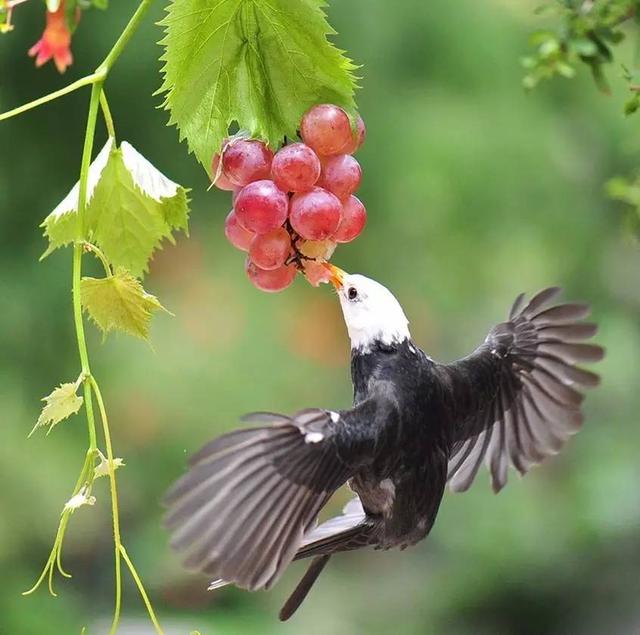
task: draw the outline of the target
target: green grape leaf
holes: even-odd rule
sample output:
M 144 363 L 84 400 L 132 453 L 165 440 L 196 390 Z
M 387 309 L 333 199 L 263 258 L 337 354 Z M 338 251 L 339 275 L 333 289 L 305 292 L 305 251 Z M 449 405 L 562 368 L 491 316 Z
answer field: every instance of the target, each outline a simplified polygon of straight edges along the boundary
M 187 190 L 167 178 L 129 144 L 124 141 L 118 149 L 110 139 L 91 165 L 87 188 L 88 200 L 85 223 L 85 238 L 99 246 L 111 264 L 117 267 L 124 267 L 137 277 L 148 271 L 148 264 L 155 250 L 159 248 L 164 238 L 174 243 L 173 230 L 188 230 L 188 215 L 189 211 Z M 43 257 L 55 249 L 76 239 L 78 235 L 77 220 L 77 204 L 78 188 L 77 183 L 67 196 L 45 220 L 42 225 L 49 240 L 49 246 Z
M 81 382 L 80 379 L 74 383 L 64 383 L 57 387 L 48 395 L 42 399 L 45 404 L 34 427 L 28 436 L 30 437 L 38 428 L 49 426 L 47 436 L 57 424 L 79 411 L 83 403 L 83 398 L 76 394 Z
M 112 330 L 118 330 L 143 339 L 148 339 L 150 321 L 154 312 L 160 310 L 166 311 L 155 296 L 146 293 L 139 281 L 124 268 L 118 268 L 113 276 L 98 279 L 89 277 L 84 277 L 81 282 L 81 299 L 83 307 L 105 336 Z
M 88 212 L 88 221 L 91 240 L 99 246 L 113 265 L 126 268 L 137 277 L 147 271 L 149 259 L 165 237 L 173 242 L 172 229 L 188 230 L 188 204 L 187 191 L 168 179 L 141 155 L 128 142 L 123 142 L 120 149 L 112 151 L 108 162 L 94 193 Z
M 46 257 L 57 248 L 65 246 L 78 238 L 77 213 L 77 207 L 79 192 L 79 183 L 76 183 L 65 197 L 45 219 L 41 224 L 45 237 L 49 240 L 49 245 L 42 258 Z M 109 138 L 90 166 L 87 181 L 87 205 L 90 207 L 93 194 L 110 157 L 114 144 L 114 140 Z
M 277 147 L 285 136 L 295 137 L 302 114 L 314 104 L 325 102 L 338 104 L 350 112 L 354 111 L 355 65 L 326 38 L 334 32 L 324 14 L 325 0 L 173 0 L 161 25 L 165 27 L 165 36 L 161 42 L 165 49 L 162 55 L 164 80 L 158 92 L 166 94 L 163 106 L 170 111 L 169 123 L 178 125 L 181 140 L 187 139 L 189 148 L 209 172 L 212 156 L 220 147 L 230 125 L 236 122 L 239 127 Z

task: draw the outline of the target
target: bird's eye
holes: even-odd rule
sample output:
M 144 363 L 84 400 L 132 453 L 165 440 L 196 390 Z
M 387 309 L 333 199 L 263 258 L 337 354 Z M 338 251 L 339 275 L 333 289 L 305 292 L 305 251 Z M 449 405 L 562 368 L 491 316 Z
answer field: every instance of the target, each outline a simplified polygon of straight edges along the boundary
M 353 287 L 349 287 L 347 294 L 349 299 L 349 300 L 353 300 L 357 298 L 358 294 L 357 288 Z

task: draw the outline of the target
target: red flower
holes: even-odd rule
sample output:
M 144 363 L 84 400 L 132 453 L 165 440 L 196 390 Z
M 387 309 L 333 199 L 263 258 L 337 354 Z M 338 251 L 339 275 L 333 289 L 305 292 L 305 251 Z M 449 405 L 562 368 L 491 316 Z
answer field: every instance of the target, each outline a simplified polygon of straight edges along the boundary
M 46 12 L 46 26 L 40 40 L 32 47 L 28 51 L 29 56 L 36 57 L 35 63 L 38 68 L 53 58 L 55 65 L 60 73 L 64 73 L 67 67 L 72 64 L 73 58 L 70 47 L 71 41 L 71 33 L 68 26 L 65 14 L 65 2 L 62 0 L 56 12 Z

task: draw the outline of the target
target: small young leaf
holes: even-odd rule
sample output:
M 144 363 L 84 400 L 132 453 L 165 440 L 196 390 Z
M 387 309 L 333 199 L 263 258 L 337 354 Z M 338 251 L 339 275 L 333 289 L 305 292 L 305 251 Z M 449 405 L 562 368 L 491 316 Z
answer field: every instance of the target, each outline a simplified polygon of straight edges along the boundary
M 155 296 L 146 293 L 139 281 L 123 268 L 118 268 L 113 276 L 99 279 L 86 277 L 81 280 L 81 300 L 84 308 L 92 319 L 105 335 L 114 330 L 119 330 L 144 339 L 148 339 L 149 323 L 154 312 L 158 310 L 165 310 Z
M 85 215 L 85 238 L 98 245 L 112 265 L 127 268 L 134 276 L 140 276 L 147 271 L 149 259 L 165 238 L 173 242 L 173 230 L 188 230 L 188 203 L 187 190 L 167 178 L 129 144 L 123 141 L 120 148 L 114 148 L 111 139 L 98 155 L 90 168 L 88 186 L 88 203 Z M 78 184 L 44 221 L 45 235 L 49 238 L 50 244 L 43 257 L 57 248 L 78 238 L 77 217 Z
M 53 390 L 50 394 L 43 398 L 45 404 L 37 421 L 34 427 L 30 433 L 29 437 L 40 427 L 50 426 L 47 432 L 47 436 L 57 424 L 72 415 L 78 412 L 83 403 L 83 397 L 76 395 L 79 385 L 79 381 L 72 383 L 64 383 Z
M 88 488 L 84 485 L 77 494 L 72 497 L 65 503 L 63 511 L 69 511 L 73 512 L 80 507 L 85 505 L 89 505 L 91 506 L 95 504 L 96 500 L 94 496 L 88 494 Z
M 162 56 L 164 80 L 159 92 L 166 92 L 164 107 L 170 111 L 170 123 L 178 125 L 181 140 L 185 139 L 199 161 L 209 170 L 213 153 L 218 151 L 230 125 L 235 121 L 243 129 L 277 147 L 285 135 L 295 138 L 301 117 L 310 106 L 323 102 L 335 103 L 349 110 L 354 109 L 355 65 L 326 38 L 334 33 L 323 11 L 326 0 L 174 0 L 167 9 L 168 15 L 161 21 L 167 32 L 161 44 L 166 48 Z
M 97 478 L 109 475 L 109 461 L 105 456 L 101 455 L 101 460 L 99 464 L 95 467 L 94 472 L 94 478 Z M 114 458 L 112 463 L 114 471 L 121 467 L 126 466 L 122 458 Z

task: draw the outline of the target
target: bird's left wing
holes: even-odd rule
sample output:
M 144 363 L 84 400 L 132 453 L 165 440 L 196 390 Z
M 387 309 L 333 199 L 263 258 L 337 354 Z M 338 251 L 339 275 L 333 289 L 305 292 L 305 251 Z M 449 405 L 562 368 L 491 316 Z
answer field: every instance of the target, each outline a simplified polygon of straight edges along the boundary
M 465 491 L 469 489 L 484 459 L 490 470 L 493 490 L 497 492 L 506 484 L 509 464 L 523 474 L 547 457 L 558 452 L 571 435 L 576 434 L 582 423 L 581 405 L 583 398 L 582 389 L 595 386 L 600 382 L 597 375 L 576 365 L 601 360 L 604 351 L 600 346 L 582 342 L 596 334 L 597 325 L 581 322 L 591 312 L 587 304 L 564 304 L 551 306 L 561 289 L 549 288 L 538 293 L 526 304 L 523 294 L 517 298 L 506 321 L 493 328 L 482 345 L 471 355 L 452 364 L 439 366 L 454 421 L 448 479 L 452 491 Z

